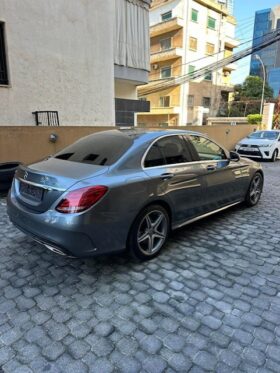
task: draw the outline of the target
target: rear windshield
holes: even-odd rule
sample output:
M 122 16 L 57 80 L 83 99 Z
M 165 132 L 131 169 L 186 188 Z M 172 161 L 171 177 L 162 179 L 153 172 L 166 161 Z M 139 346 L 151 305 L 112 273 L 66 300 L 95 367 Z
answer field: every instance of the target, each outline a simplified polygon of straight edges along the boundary
M 54 158 L 81 163 L 86 163 L 94 165 L 109 166 L 113 164 L 130 148 L 133 143 L 133 139 L 126 135 L 117 131 L 110 131 L 106 132 L 98 133 L 83 138 L 59 152 L 54 157 Z

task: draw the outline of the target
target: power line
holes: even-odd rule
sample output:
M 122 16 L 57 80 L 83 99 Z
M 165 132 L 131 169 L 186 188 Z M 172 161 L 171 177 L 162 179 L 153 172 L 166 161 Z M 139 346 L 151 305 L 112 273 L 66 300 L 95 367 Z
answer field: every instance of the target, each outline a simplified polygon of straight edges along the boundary
M 145 90 L 139 95 L 140 97 L 173 87 L 175 85 L 180 85 L 185 83 L 191 80 L 193 80 L 205 75 L 208 71 L 209 72 L 215 71 L 225 66 L 233 63 L 244 58 L 245 57 L 255 53 L 274 43 L 280 39 L 280 30 L 276 30 L 265 35 L 266 40 L 261 43 L 257 45 L 246 48 L 246 49 L 221 60 L 217 63 L 213 63 L 206 66 L 193 72 L 166 80 L 163 82 L 156 84 L 145 91 Z M 272 35 L 270 38 L 266 38 L 269 34 Z M 259 39 L 258 37 L 254 39 Z

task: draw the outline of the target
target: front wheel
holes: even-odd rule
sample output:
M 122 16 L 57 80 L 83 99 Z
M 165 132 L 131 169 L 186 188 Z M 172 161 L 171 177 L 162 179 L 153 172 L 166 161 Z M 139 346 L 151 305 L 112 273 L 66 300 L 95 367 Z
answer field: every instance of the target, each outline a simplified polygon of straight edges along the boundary
M 152 205 L 142 210 L 134 222 L 130 231 L 127 244 L 128 249 L 133 256 L 141 260 L 149 260 L 157 256 L 166 242 L 168 237 L 169 232 L 170 220 L 167 212 L 161 205 Z
M 261 173 L 259 172 L 257 172 L 253 177 L 250 184 L 249 189 L 247 193 L 245 201 L 247 206 L 251 207 L 256 205 L 259 201 L 262 193 L 263 187 L 263 177 Z
M 275 162 L 278 156 L 278 151 L 276 148 L 273 153 L 271 158 L 271 162 Z

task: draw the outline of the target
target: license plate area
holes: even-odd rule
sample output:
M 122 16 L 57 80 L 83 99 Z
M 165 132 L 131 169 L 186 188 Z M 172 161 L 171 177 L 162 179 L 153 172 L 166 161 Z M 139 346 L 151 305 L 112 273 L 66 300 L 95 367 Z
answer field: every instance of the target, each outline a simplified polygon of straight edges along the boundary
M 30 199 L 34 201 L 39 202 L 42 200 L 43 196 L 43 189 L 39 187 L 31 185 L 26 183 L 20 182 L 20 194 L 24 197 Z
M 243 151 L 258 152 L 259 150 L 260 149 L 256 148 L 248 146 L 249 147 L 241 147 L 242 152 Z

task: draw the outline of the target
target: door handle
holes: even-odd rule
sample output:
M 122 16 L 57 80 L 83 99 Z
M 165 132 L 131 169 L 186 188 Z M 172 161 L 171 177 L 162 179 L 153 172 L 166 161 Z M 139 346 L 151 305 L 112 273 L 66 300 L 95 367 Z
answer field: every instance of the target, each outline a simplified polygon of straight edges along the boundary
M 174 177 L 174 174 L 172 173 L 162 173 L 164 174 L 160 174 L 162 175 L 160 176 L 162 180 L 166 180 L 170 179 Z
M 216 166 L 214 165 L 208 165 L 207 167 L 207 171 L 212 171 L 216 170 Z

